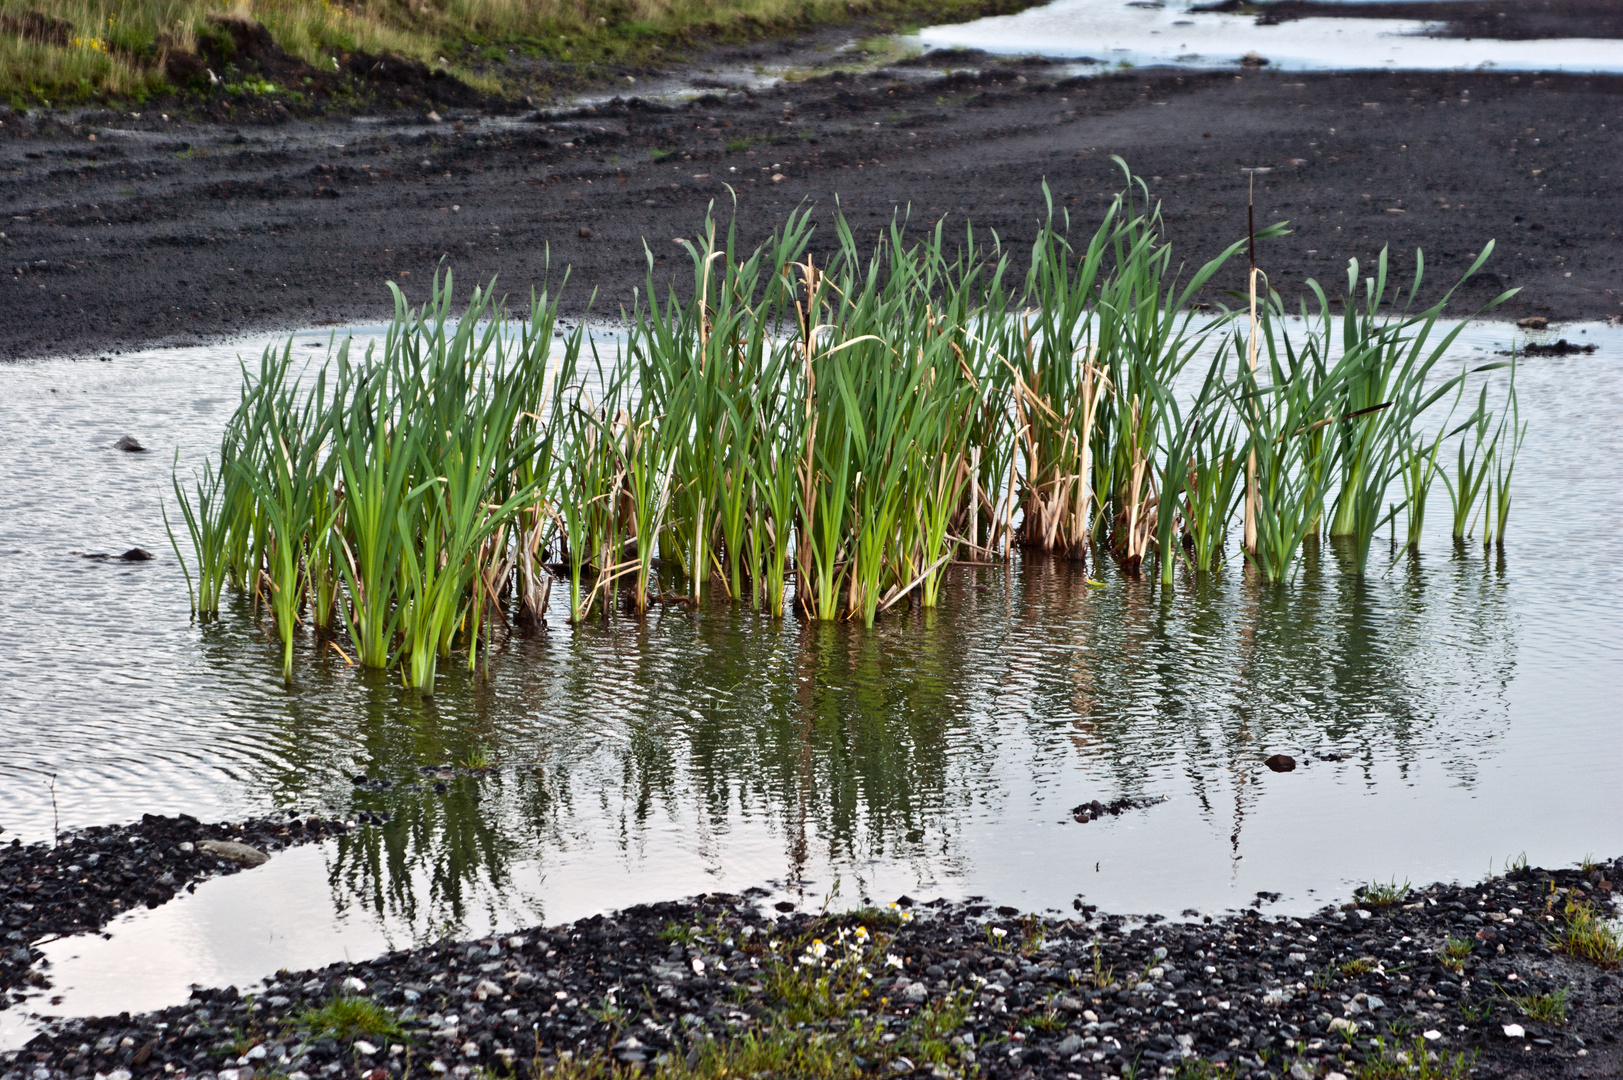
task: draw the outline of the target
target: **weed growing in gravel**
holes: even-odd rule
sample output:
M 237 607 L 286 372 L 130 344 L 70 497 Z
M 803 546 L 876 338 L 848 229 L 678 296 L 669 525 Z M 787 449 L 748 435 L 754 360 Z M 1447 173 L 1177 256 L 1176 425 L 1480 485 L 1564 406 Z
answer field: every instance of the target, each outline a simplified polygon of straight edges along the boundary
M 1341 963 L 1339 970 L 1343 976 L 1357 976 L 1369 974 L 1376 970 L 1377 964 L 1373 958 L 1367 957 L 1360 957 Z
M 1065 1030 L 1068 1025 L 1068 1019 L 1051 1006 L 1042 1012 L 1021 1018 L 1019 1022 L 1022 1028 L 1047 1033 L 1059 1032 Z
M 1565 920 L 1555 939 L 1556 948 L 1573 956 L 1609 968 L 1618 966 L 1623 960 L 1623 934 L 1615 923 L 1608 921 L 1588 901 L 1568 901 L 1564 912 Z
M 1448 936 L 1438 954 L 1441 963 L 1457 972 L 1463 969 L 1464 962 L 1474 948 L 1474 944 L 1469 940 Z
M 1225 1075 L 1223 1068 L 1204 1058 L 1196 1057 L 1183 1059 L 1178 1065 L 1175 1080 L 1214 1080 Z
M 701 934 L 700 928 L 669 921 L 659 933 L 660 939 L 668 943 L 687 945 L 693 943 Z
M 1400 884 L 1394 879 L 1387 883 L 1375 883 L 1362 887 L 1357 894 L 1364 905 L 1373 908 L 1383 908 L 1398 904 L 1406 900 L 1411 891 L 1411 885 L 1407 880 Z
M 1022 955 L 1029 957 L 1033 956 L 1041 949 L 1046 938 L 1046 928 L 1041 918 L 1035 915 L 1026 915 L 1021 922 L 1021 931 L 1022 935 L 1021 950 Z
M 340 995 L 319 1006 L 307 1009 L 299 1015 L 296 1025 L 308 1030 L 312 1038 L 330 1036 L 343 1041 L 362 1036 L 385 1038 L 404 1036 L 404 1032 L 394 1011 L 368 998 L 348 995 Z
M 763 1007 L 751 1029 L 726 1039 L 697 1039 L 684 1054 L 672 1054 L 656 1071 L 660 1080 L 711 1080 L 757 1076 L 791 1076 L 817 1080 L 833 1080 L 871 1073 L 874 1062 L 887 1063 L 897 1072 L 910 1072 L 919 1067 L 957 1066 L 970 1044 L 958 1034 L 968 1015 L 972 994 L 965 990 L 921 1005 L 910 1016 L 887 1010 L 888 1000 L 871 998 L 868 984 L 902 962 L 887 950 L 891 937 L 843 917 L 823 921 L 812 933 L 794 942 L 773 942 L 754 957 L 763 967 L 764 992 L 754 999 Z M 567 1058 L 550 1065 L 537 1056 L 533 1073 L 568 1080 L 597 1080 L 624 1075 L 623 1069 L 605 1054 Z M 676 939 L 693 929 L 670 924 L 666 929 Z
M 1519 995 L 1506 994 L 1507 998 L 1522 1014 L 1530 1019 L 1543 1023 L 1557 1025 L 1565 1022 L 1568 1012 L 1569 988 L 1563 988 L 1551 993 L 1531 993 Z
M 1348 1071 L 1353 1080 L 1465 1080 L 1470 1074 L 1474 1056 L 1461 1052 L 1452 1054 L 1430 1050 L 1424 1037 L 1415 1039 L 1410 1047 L 1402 1049 L 1396 1041 L 1389 1045 L 1382 1037 L 1376 1037 L 1362 1062 L 1351 1065 Z

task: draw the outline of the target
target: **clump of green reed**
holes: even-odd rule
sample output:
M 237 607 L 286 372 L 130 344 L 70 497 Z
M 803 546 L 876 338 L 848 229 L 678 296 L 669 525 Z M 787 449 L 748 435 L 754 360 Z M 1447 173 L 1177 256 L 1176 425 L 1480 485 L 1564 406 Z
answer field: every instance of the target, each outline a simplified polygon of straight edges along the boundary
M 1366 279 L 1352 263 L 1340 316 L 1317 283 L 1295 330 L 1276 290 L 1263 286 L 1247 326 L 1192 302 L 1244 243 L 1242 239 L 1184 278 L 1148 188 L 1120 163 L 1127 184 L 1090 235 L 1073 239 L 1068 212 L 1050 209 L 1033 244 L 1030 273 L 1013 282 L 1002 246 L 894 222 L 865 247 L 838 214 L 833 255 L 821 266 L 808 255 L 813 223 L 798 209 L 766 243 L 749 249 L 710 215 L 685 246 L 694 267 L 691 294 L 658 296 L 639 295 L 626 315 L 625 346 L 603 356 L 581 328 L 555 338 L 557 297 L 541 294 L 523 318 L 510 318 L 487 287 L 456 312 L 448 273 L 418 310 L 397 291 L 386 337 L 356 358 L 345 341 L 325 363 L 296 371 L 290 348 L 269 349 L 245 376 L 242 399 L 214 459 L 176 493 L 198 573 L 186 569 L 194 612 L 212 618 L 226 586 L 266 603 L 290 678 L 299 634 L 346 634 L 361 666 L 398 669 L 404 684 L 431 693 L 439 664 L 458 653 L 473 667 L 496 631 L 542 623 L 554 576 L 567 582 L 569 620 L 715 595 L 781 615 L 872 623 L 899 604 L 935 608 L 951 565 L 1008 558 L 1016 546 L 1073 558 L 1116 558 L 1130 575 L 1152 558 L 1161 587 L 1173 587 L 1179 561 L 1198 574 L 1220 570 L 1238 532 L 1247 567 L 1267 581 L 1287 578 L 1304 543 L 1323 534 L 1348 539 L 1361 574 L 1377 527 L 1408 507 L 1410 544 L 1418 543 L 1431 478 L 1442 471 L 1460 534 L 1486 493 L 1491 534 L 1502 537 L 1519 428 L 1512 380 L 1508 420 L 1494 422 L 1486 385 L 1463 425 L 1432 427 L 1431 410 L 1493 364 L 1438 381 L 1432 374 L 1460 330 L 1437 333 L 1445 300 L 1411 315 L 1425 265 L 1419 255 L 1407 294 L 1390 284 L 1385 253 Z M 1445 442 L 1460 439 L 1454 477 L 1436 466 Z
M 266 350 L 255 373 L 245 369 L 243 397 L 222 441 L 218 467 L 209 461 L 191 494 L 175 484 L 199 572 L 193 610 L 206 617 L 217 611 L 221 582 L 229 581 L 267 603 L 282 647 L 284 677 L 292 678 L 295 637 L 304 626 L 329 634 L 342 622 L 361 665 L 382 668 L 400 662 L 406 685 L 432 692 L 438 661 L 461 644 L 472 666 L 491 604 L 522 578 L 531 597 L 539 570 L 540 521 L 553 480 L 552 438 L 560 418 L 553 381 L 573 378 L 580 334 L 563 341 L 550 368 L 556 302 L 541 296 L 517 331 L 494 312 L 491 292 L 477 289 L 459 318 L 452 316 L 452 279 L 446 274 L 423 309 L 412 311 L 396 289 L 396 315 L 382 345 L 356 361 L 343 341 L 332 359 L 312 374 L 294 370 L 291 345 Z

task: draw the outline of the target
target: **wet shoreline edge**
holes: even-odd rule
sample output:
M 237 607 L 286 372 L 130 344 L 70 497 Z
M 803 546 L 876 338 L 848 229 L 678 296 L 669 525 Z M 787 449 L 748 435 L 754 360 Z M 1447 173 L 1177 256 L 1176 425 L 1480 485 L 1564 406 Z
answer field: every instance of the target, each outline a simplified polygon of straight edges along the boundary
M 0 1080 L 158 1076 L 247 1080 L 259 1077 L 506 1075 L 717 1075 L 744 1054 L 815 1052 L 862 1075 L 1029 1077 L 1285 1077 L 1306 1080 L 1402 1075 L 1426 1053 L 1432 1078 L 1601 1077 L 1623 1072 L 1623 982 L 1615 972 L 1552 947 L 1580 910 L 1610 917 L 1623 859 L 1563 871 L 1520 867 L 1473 884 L 1361 890 L 1354 901 L 1297 917 L 1264 915 L 1265 893 L 1243 913 L 1175 921 L 1103 913 L 1079 896 L 1069 917 L 1040 916 L 985 901 L 898 900 L 887 908 L 828 914 L 765 906 L 764 889 L 643 905 L 561 926 L 431 945 L 301 973 L 278 972 L 255 999 L 232 988 L 197 988 L 188 1004 L 141 1015 L 52 1021 L 20 1051 L 0 1052 Z M 0 903 L 6 995 L 43 975 L 32 966 L 41 936 L 98 929 L 122 910 L 159 904 L 201 880 L 240 869 L 247 853 L 203 850 L 204 841 L 274 851 L 354 829 L 354 824 L 284 813 L 231 826 L 147 815 L 138 823 L 65 834 L 62 844 L 0 847 Z M 337 1008 L 373 1018 L 321 1029 Z M 816 978 L 825 997 L 801 998 Z M 839 1014 L 805 1011 L 815 999 Z

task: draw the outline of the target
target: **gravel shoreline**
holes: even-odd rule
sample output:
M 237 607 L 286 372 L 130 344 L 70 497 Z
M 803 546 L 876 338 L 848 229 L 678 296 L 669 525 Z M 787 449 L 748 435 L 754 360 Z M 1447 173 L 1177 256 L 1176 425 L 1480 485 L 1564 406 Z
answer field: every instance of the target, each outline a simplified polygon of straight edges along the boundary
M 759 1075 L 1103 1078 L 1175 1074 L 1183 1080 L 1265 1076 L 1365 1080 L 1612 1076 L 1620 1072 L 1620 983 L 1616 973 L 1552 947 L 1582 909 L 1609 915 L 1623 858 L 1577 870 L 1518 869 L 1473 885 L 1361 890 L 1357 901 L 1296 918 L 1265 916 L 1266 893 L 1241 915 L 1135 920 L 1099 912 L 1079 896 L 1072 917 L 1038 916 L 984 903 L 915 902 L 904 896 L 886 909 L 826 915 L 762 907 L 763 892 L 702 896 L 495 938 L 437 944 L 313 971 L 277 973 L 257 995 L 245 998 L 236 987 L 197 991 L 186 1005 L 153 1013 L 55 1022 L 20 1051 L 0 1056 L 0 1080 L 157 1077 L 227 1080 L 481 1075 Z
M 140 906 L 157 907 L 208 878 L 234 873 L 263 861 L 266 855 L 294 845 L 321 840 L 347 830 L 345 822 L 286 812 L 236 823 L 204 823 L 186 814 L 171 818 L 148 814 L 135 824 L 94 827 L 62 834 L 56 844 L 23 845 L 19 839 L 0 847 L 0 1010 L 10 1005 L 17 987 L 46 985 L 45 975 L 32 967 L 43 955 L 36 946 L 43 939 L 99 930 L 119 914 Z

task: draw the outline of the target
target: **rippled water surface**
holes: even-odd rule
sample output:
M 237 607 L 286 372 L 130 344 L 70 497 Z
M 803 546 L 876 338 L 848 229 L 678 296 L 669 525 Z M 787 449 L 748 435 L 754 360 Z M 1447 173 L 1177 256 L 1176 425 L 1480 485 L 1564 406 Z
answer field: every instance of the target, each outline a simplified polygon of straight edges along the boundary
M 97 1010 L 146 942 L 166 942 L 177 988 L 277 969 L 361 955 L 435 934 L 560 920 L 641 900 L 760 885 L 820 903 L 838 881 L 840 899 L 982 895 L 1027 908 L 1066 907 L 1078 893 L 1111 909 L 1142 912 L 1241 907 L 1265 889 L 1304 909 L 1369 879 L 1476 877 L 1518 852 L 1549 866 L 1623 850 L 1623 502 L 1623 330 L 1564 326 L 1562 336 L 1601 345 L 1597 354 L 1525 361 L 1518 382 L 1528 435 L 1506 550 L 1451 545 L 1441 484 L 1424 553 L 1355 580 L 1327 546 L 1285 588 L 1256 585 L 1236 572 L 1162 592 L 1100 568 L 1095 586 L 1073 565 L 1036 560 L 957 570 L 939 614 L 891 616 L 873 630 L 773 620 L 725 605 L 568 627 L 555 601 L 547 633 L 500 643 L 485 673 L 452 668 L 428 700 L 328 653 L 300 656 L 295 685 L 284 685 L 263 624 L 240 604 L 215 625 L 194 627 L 162 518 L 175 454 L 193 463 L 217 443 L 253 343 L 0 367 L 0 655 L 0 827 L 31 842 L 64 828 L 184 811 L 210 820 L 291 807 L 391 811 L 394 819 L 233 879 L 128 920 L 111 941 L 53 945 L 66 973 L 79 955 L 82 1008 Z M 426 788 L 418 771 L 486 748 L 500 765 L 493 777 Z M 1080 826 L 1068 808 L 1124 795 L 1167 798 L 1155 807 Z M 1461 361 L 1507 345 L 1515 331 L 1489 324 L 1461 339 Z M 137 546 L 158 556 L 141 564 L 84 557 Z M 1260 763 L 1276 751 L 1298 757 L 1298 771 L 1274 775 Z M 244 913 L 228 891 L 286 897 Z M 385 792 L 355 788 L 360 773 L 394 782 Z M 150 452 L 123 454 L 111 444 L 128 433 Z

